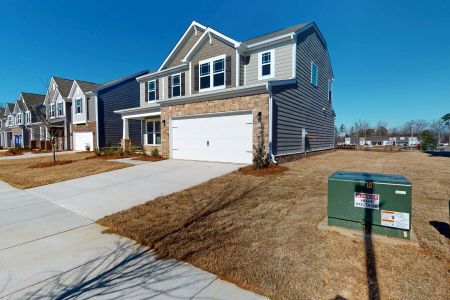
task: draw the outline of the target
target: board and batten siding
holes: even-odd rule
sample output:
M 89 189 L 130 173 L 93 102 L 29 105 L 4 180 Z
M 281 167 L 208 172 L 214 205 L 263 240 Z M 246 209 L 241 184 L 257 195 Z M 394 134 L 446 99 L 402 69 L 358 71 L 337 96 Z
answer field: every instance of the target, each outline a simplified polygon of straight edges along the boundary
M 297 36 L 296 65 L 296 84 L 289 86 L 273 87 L 273 138 L 272 147 L 274 155 L 279 155 L 302 152 L 303 148 L 302 141 L 302 128 L 305 128 L 308 134 L 305 145 L 306 152 L 334 148 L 334 114 L 332 106 L 328 99 L 328 81 L 333 78 L 331 64 L 327 51 L 314 29 L 310 29 Z M 318 66 L 318 87 L 313 86 L 310 82 L 311 70 L 311 60 Z
M 246 84 L 249 85 L 264 81 L 273 80 L 280 80 L 289 79 L 293 77 L 292 67 L 293 41 L 289 41 L 282 44 L 275 46 L 265 48 L 251 54 L 247 57 L 247 61 L 245 74 L 246 78 Z M 267 51 L 274 49 L 275 76 L 273 78 L 262 80 L 258 80 L 258 67 L 259 53 Z
M 123 132 L 123 122 L 120 115 L 113 112 L 117 110 L 133 108 L 139 106 L 140 102 L 139 82 L 133 77 L 122 82 L 107 88 L 98 92 L 98 123 L 99 147 L 115 146 L 120 144 Z M 133 146 L 141 146 L 141 124 L 139 120 L 133 120 L 129 119 L 129 136 Z

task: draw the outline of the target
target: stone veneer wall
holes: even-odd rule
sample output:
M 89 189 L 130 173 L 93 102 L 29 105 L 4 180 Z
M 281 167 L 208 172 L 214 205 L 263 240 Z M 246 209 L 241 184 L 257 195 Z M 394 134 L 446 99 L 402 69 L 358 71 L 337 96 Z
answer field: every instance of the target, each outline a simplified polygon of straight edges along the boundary
M 93 132 L 93 149 L 91 149 L 91 151 L 95 149 L 97 149 L 96 125 L 96 121 L 89 121 L 85 124 L 71 124 L 72 128 L 72 146 L 74 146 L 73 139 L 73 133 L 78 132 Z
M 161 107 L 161 121 L 165 120 L 166 125 L 161 128 L 162 139 L 161 143 L 162 157 L 169 157 L 170 153 L 169 140 L 170 142 L 169 132 L 170 126 L 169 121 L 171 117 L 175 117 L 196 115 L 214 113 L 229 112 L 247 110 L 253 110 L 253 144 L 255 147 L 257 143 L 258 127 L 258 112 L 262 113 L 261 117 L 264 128 L 265 149 L 268 151 L 268 137 L 269 99 L 269 94 L 261 94 L 257 95 L 247 96 L 216 100 L 211 100 L 193 103 L 179 104 Z

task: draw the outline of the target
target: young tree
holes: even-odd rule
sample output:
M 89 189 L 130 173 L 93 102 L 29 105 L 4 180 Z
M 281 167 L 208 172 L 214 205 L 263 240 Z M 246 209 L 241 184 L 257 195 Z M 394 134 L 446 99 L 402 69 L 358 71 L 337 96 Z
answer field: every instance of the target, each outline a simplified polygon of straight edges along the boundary
M 341 137 L 345 137 L 346 133 L 346 128 L 344 124 L 341 124 L 339 128 L 339 132 Z
M 41 105 L 31 106 L 30 110 L 36 117 L 41 123 L 41 124 L 45 129 L 46 133 L 45 135 L 49 134 L 52 153 L 53 155 L 53 162 L 57 161 L 56 160 L 56 153 L 55 140 L 54 133 L 52 129 L 52 125 L 50 119 L 50 114 L 46 105 L 40 104 Z
M 420 146 L 422 151 L 432 150 L 436 148 L 436 140 L 433 135 L 431 131 L 427 130 L 423 130 L 421 134 L 421 139 L 422 141 Z
M 448 113 L 441 118 L 445 123 L 448 127 L 448 141 L 450 145 L 450 113 Z

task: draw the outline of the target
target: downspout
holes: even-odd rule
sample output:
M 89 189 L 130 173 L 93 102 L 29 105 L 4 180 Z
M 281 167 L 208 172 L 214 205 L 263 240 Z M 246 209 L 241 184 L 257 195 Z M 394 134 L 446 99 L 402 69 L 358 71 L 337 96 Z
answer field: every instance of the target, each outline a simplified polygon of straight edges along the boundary
M 99 123 L 98 106 L 98 93 L 93 93 L 93 94 L 95 98 L 95 110 L 96 128 L 96 133 L 95 131 L 96 139 L 96 149 L 98 150 L 100 149 L 99 144 Z
M 273 163 L 277 164 L 277 162 L 273 153 L 272 148 L 272 138 L 273 114 L 273 102 L 272 87 L 270 83 L 270 82 L 267 83 L 267 87 L 269 94 L 269 117 L 268 115 L 269 123 L 269 154 Z

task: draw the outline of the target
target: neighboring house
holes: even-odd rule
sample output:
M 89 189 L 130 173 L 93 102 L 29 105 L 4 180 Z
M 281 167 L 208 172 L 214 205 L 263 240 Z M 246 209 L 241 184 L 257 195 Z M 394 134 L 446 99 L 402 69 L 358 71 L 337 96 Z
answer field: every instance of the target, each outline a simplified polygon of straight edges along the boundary
M 140 72 L 133 74 L 105 83 L 101 87 L 87 94 L 94 96 L 96 101 L 95 114 L 97 116 L 95 142 L 97 148 L 107 147 L 120 145 L 123 133 L 121 116 L 113 111 L 139 106 L 140 100 L 140 85 L 136 78 L 149 72 L 146 70 Z M 129 124 L 129 139 L 134 146 L 140 146 L 142 137 L 141 126 L 141 121 L 137 120 L 132 120 Z M 93 107 L 90 105 L 89 111 L 93 112 Z
M 156 147 L 164 157 L 179 159 L 251 163 L 253 151 L 256 145 L 259 129 L 263 128 L 266 149 L 274 158 L 334 148 L 334 123 L 335 115 L 332 105 L 332 88 L 333 74 L 326 42 L 315 23 L 301 24 L 241 42 L 194 21 L 188 28 L 157 71 L 137 77 L 140 84 L 140 102 L 135 107 L 115 110 L 123 119 L 122 146 L 128 148 L 131 137 L 131 121 L 141 121 L 141 141 L 148 152 Z
M 0 108 L 0 147 L 2 148 L 6 148 L 5 140 L 4 135 L 6 122 L 5 113 L 5 108 L 1 107 Z
M 68 98 L 72 104 L 72 126 L 71 124 L 73 150 L 78 151 L 92 150 L 97 148 L 96 129 L 96 96 L 91 92 L 102 85 L 94 83 L 77 80 L 74 80 L 68 96 Z
M 420 143 L 418 137 L 400 137 L 378 136 L 371 136 L 369 137 L 345 137 L 345 141 L 344 144 L 349 145 L 372 146 L 414 146 Z
M 43 105 L 45 99 L 45 95 L 25 92 L 21 92 L 19 99 L 23 104 L 23 147 L 30 148 L 37 148 L 40 142 L 39 121 L 32 107 L 38 107 Z
M 5 148 L 14 146 L 13 135 L 13 130 L 15 127 L 15 114 L 14 116 L 15 103 L 7 103 L 5 107 L 4 113 L 4 117 L 2 119 L 2 133 L 1 131 L 2 146 Z
M 55 137 L 56 139 L 56 149 L 67 150 L 71 149 L 71 116 L 72 118 L 71 107 L 72 103 L 68 97 L 70 91 L 74 80 L 56 77 L 52 77 L 45 98 L 44 102 L 51 124 L 50 129 Z M 41 137 L 45 136 L 48 140 L 48 135 L 45 131 L 45 127 L 40 127 Z M 40 148 L 47 148 L 49 143 L 43 143 L 42 138 Z

